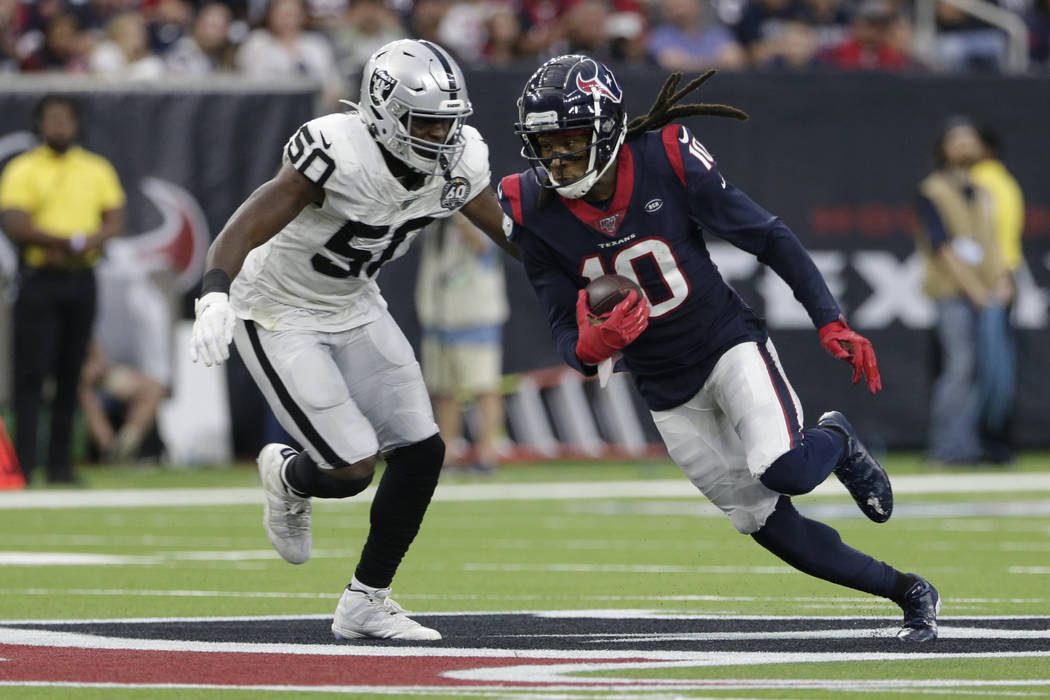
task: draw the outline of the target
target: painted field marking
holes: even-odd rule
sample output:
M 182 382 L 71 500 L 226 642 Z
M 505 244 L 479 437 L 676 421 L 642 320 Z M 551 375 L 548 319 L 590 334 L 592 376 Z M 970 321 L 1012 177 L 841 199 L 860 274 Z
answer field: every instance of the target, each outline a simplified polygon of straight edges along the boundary
M 0 686 L 91 689 L 226 690 L 338 694 L 360 694 L 402 696 L 502 697 L 523 700 L 594 700 L 595 692 L 612 691 L 619 700 L 662 700 L 682 697 L 678 695 L 665 695 L 647 684 L 636 682 L 629 686 L 622 683 L 581 687 L 577 685 L 548 686 L 531 688 L 507 687 L 489 684 L 479 687 L 372 686 L 332 685 L 304 686 L 284 685 L 188 684 L 32 682 L 0 681 Z M 960 689 L 975 688 L 966 695 L 1024 697 L 1047 697 L 1044 692 L 995 691 L 995 688 L 1019 688 L 1042 687 L 1050 684 L 1050 680 L 1022 681 L 981 680 L 965 681 L 873 681 L 858 679 L 768 681 L 767 680 L 721 680 L 680 682 L 672 688 L 677 691 L 692 690 L 823 690 L 866 693 L 885 691 L 897 693 L 911 691 L 936 695 L 957 694 Z M 752 700 L 748 698 L 734 698 L 720 694 L 716 696 L 688 696 L 694 700 Z M 940 690 L 949 686 L 953 690 Z M 639 695 L 626 695 L 632 691 Z
M 780 597 L 732 596 L 688 594 L 678 595 L 569 595 L 563 596 L 547 595 L 420 594 L 399 593 L 397 599 L 436 601 L 529 601 L 554 600 L 608 602 L 753 602 L 772 600 L 797 603 L 812 603 L 812 596 Z M 303 599 L 337 600 L 342 592 L 325 593 L 270 591 L 237 591 L 174 589 L 97 589 L 75 588 L 0 588 L 0 595 L 78 596 L 147 597 Z M 1050 598 L 952 598 L 951 605 L 1050 605 Z M 828 604 L 814 607 L 855 606 L 859 604 L 893 607 L 897 604 L 885 599 L 859 595 L 855 596 L 824 597 L 820 600 Z M 568 611 L 559 615 L 585 614 L 591 617 L 603 616 L 602 608 L 583 611 Z M 622 618 L 627 611 L 611 610 L 609 617 Z M 663 611 L 645 610 L 647 616 L 659 615 Z M 457 614 L 463 613 L 426 612 L 430 615 Z M 476 612 L 475 614 L 513 614 L 505 612 L 492 613 Z M 834 619 L 850 619 L 840 616 L 829 616 Z M 749 619 L 745 616 L 733 615 L 734 618 Z M 997 619 L 1010 617 L 997 614 Z M 814 615 L 805 619 L 821 619 Z M 550 616 L 557 613 L 543 613 Z M 1026 619 L 1032 616 L 1018 616 Z
M 133 508 L 163 506 L 252 505 L 262 503 L 261 488 L 196 488 L 192 489 L 130 489 L 62 490 L 0 492 L 0 510 L 72 508 Z M 701 498 L 695 488 L 685 478 L 637 481 L 471 484 L 439 484 L 433 500 L 451 502 L 507 500 L 588 500 L 614 498 Z M 952 493 L 1030 493 L 1050 491 L 1050 473 L 996 473 L 903 475 L 893 478 L 895 494 Z M 822 484 L 811 493 L 818 496 L 844 496 L 843 488 L 833 480 Z M 355 503 L 367 503 L 376 489 L 372 486 Z
M 271 548 L 257 550 L 215 550 L 172 552 L 161 552 L 149 555 L 124 555 L 70 552 L 46 552 L 0 551 L 0 565 L 29 567 L 30 566 L 155 566 L 173 562 L 229 562 L 252 561 L 275 561 L 275 553 Z M 317 550 L 311 553 L 313 558 L 342 559 L 356 555 L 356 550 Z
M 232 551 L 220 550 L 181 552 L 161 552 L 149 555 L 124 555 L 96 553 L 0 551 L 0 565 L 24 567 L 81 566 L 161 566 L 189 562 L 211 563 L 220 562 L 252 562 L 277 563 L 274 553 L 269 549 Z M 799 571 L 786 566 L 684 565 L 636 565 L 565 563 L 545 564 L 504 563 L 464 563 L 459 570 L 475 572 L 603 573 L 644 574 L 767 575 L 797 575 Z M 339 550 L 316 550 L 311 557 L 315 559 L 344 559 L 352 557 L 356 552 Z M 930 566 L 925 569 L 927 574 L 967 573 L 974 567 Z M 1030 574 L 1043 574 L 1050 573 L 1045 567 L 1011 567 L 1009 573 Z M 430 565 L 423 569 L 446 568 L 441 565 Z
M 445 617 L 452 634 L 465 635 L 482 645 L 455 647 L 452 637 L 442 646 L 426 643 L 416 645 L 307 643 L 209 642 L 207 624 L 215 623 L 224 630 L 237 621 L 278 623 L 245 627 L 263 635 L 304 621 L 327 620 L 325 615 L 0 622 L 0 649 L 4 649 L 6 681 L 0 686 L 130 688 L 200 688 L 313 692 L 520 696 L 549 698 L 582 697 L 579 693 L 612 692 L 623 698 L 625 692 L 732 690 L 825 690 L 841 695 L 852 692 L 964 692 L 968 694 L 1015 695 L 1050 687 L 1050 677 L 1021 680 L 936 678 L 878 680 L 865 677 L 865 662 L 894 661 L 920 665 L 931 676 L 950 672 L 961 659 L 1050 659 L 1050 650 L 1040 640 L 1050 639 L 1049 617 L 1019 617 L 1023 624 L 1005 624 L 1000 616 L 941 618 L 944 640 L 986 640 L 980 651 L 965 651 L 965 645 L 918 648 L 890 641 L 895 631 L 873 617 L 840 617 L 683 615 L 709 631 L 703 633 L 633 632 L 641 627 L 633 621 L 619 626 L 626 632 L 577 635 L 510 634 L 505 636 L 537 639 L 538 647 L 507 642 L 484 631 L 488 623 L 451 617 L 479 617 L 474 613 L 448 613 Z M 728 667 L 812 664 L 848 662 L 860 678 L 826 679 L 815 666 L 814 678 L 739 678 L 719 676 Z M 641 618 L 663 623 L 668 616 L 651 610 L 553 611 L 510 613 L 530 617 Z M 758 651 L 720 650 L 715 644 L 743 641 L 795 641 Z M 703 678 L 664 677 L 659 669 L 710 668 Z M 172 640 L 141 638 L 142 626 L 153 624 Z M 847 642 L 882 638 L 886 650 Z M 801 647 L 802 640 L 836 640 L 834 646 Z M 48 675 L 46 659 L 59 659 L 59 675 Z M 677 641 L 692 643 L 693 648 L 651 648 Z M 651 672 L 645 679 L 622 675 L 637 670 Z M 129 636 L 121 633 L 120 623 L 137 625 Z M 581 648 L 581 640 L 593 640 L 600 649 Z M 843 629 L 857 620 L 871 621 L 871 625 Z M 817 620 L 832 620 L 839 624 L 810 624 Z M 503 620 L 511 628 L 525 621 Z
M 730 616 L 681 610 L 647 609 L 603 609 L 513 610 L 491 611 L 453 611 L 416 613 L 430 617 L 489 617 L 513 615 L 523 615 L 543 619 L 646 619 L 663 621 L 668 619 L 724 622 L 728 619 L 737 620 L 778 622 L 843 621 L 847 622 L 885 619 L 878 615 L 734 615 Z M 55 626 L 78 625 L 201 622 L 277 622 L 291 620 L 316 620 L 331 619 L 331 614 L 283 614 L 275 615 L 179 616 L 119 618 L 72 618 L 0 620 L 0 631 L 6 626 L 29 625 Z M 1050 615 L 996 615 L 939 615 L 938 621 L 969 620 L 1032 620 L 1045 621 L 1050 629 Z M 320 597 L 338 599 L 338 595 L 326 595 Z
M 551 573 L 611 573 L 634 574 L 695 574 L 718 575 L 797 575 L 799 571 L 787 566 L 681 565 L 638 565 L 564 563 L 546 564 L 508 563 L 467 563 L 462 566 L 464 571 L 483 572 L 528 572 Z M 969 572 L 977 569 L 976 565 L 969 567 L 939 566 L 929 566 L 924 568 L 924 572 L 945 574 L 952 573 L 957 574 Z
M 723 641 L 785 639 L 890 639 L 895 638 L 900 626 L 895 624 L 891 626 L 832 630 L 805 630 L 769 632 L 697 632 L 675 633 L 563 633 L 544 635 L 531 633 L 524 635 L 515 634 L 495 635 L 510 638 L 524 636 L 531 638 L 546 637 L 553 639 L 570 639 L 603 643 L 613 643 Z M 1050 639 L 1050 630 L 1014 630 L 956 626 L 938 621 L 938 639 Z M 734 615 L 732 619 L 744 619 Z
M 866 651 L 860 652 L 777 652 L 616 649 L 514 648 L 418 646 L 373 646 L 366 644 L 309 644 L 157 639 L 122 637 L 34 628 L 28 629 L 5 626 L 19 623 L 5 621 L 0 624 L 0 645 L 64 648 L 214 653 L 311 655 L 318 656 L 432 657 L 467 656 L 481 658 L 590 660 L 612 659 L 621 662 L 626 659 L 675 661 L 703 666 L 752 665 L 779 663 L 813 663 L 839 661 L 1043 657 L 1050 656 L 1047 651 L 941 652 L 920 652 L 912 650 L 901 652 Z M 1040 639 L 1048 636 L 1033 630 L 1029 636 L 1017 636 L 1017 630 L 969 627 L 970 637 L 962 635 L 955 638 L 1008 639 Z M 128 619 L 128 623 L 207 621 L 253 621 L 275 619 L 330 619 L 330 615 L 289 617 Z M 801 637 L 795 632 L 766 631 L 755 639 L 841 639 L 843 630 L 814 630 Z M 849 638 L 857 639 L 883 636 L 882 628 L 849 631 Z M 115 620 L 73 620 L 62 623 L 82 625 L 119 622 Z M 761 616 L 753 619 L 772 621 L 819 619 L 815 618 Z M 711 634 L 708 640 L 734 640 L 736 633 Z M 687 641 L 686 635 L 669 635 L 682 641 Z M 643 636 L 625 641 L 647 642 Z M 22 624 L 45 624 L 40 621 L 28 621 Z M 606 635 L 606 641 L 612 640 L 616 635 Z M 837 617 L 830 619 L 842 620 L 854 618 Z M 714 618 L 724 622 L 726 617 Z M 663 636 L 655 635 L 658 642 Z

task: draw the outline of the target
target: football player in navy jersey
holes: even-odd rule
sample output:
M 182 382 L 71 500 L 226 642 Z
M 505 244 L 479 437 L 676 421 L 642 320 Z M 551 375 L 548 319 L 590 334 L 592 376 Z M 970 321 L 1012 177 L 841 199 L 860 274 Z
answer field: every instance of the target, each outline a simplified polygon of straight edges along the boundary
M 782 368 L 763 321 L 721 278 L 704 244 L 705 231 L 753 254 L 783 278 L 810 315 L 825 350 L 851 364 L 854 384 L 863 378 L 874 395 L 882 386 L 871 342 L 851 330 L 815 265 L 792 231 L 724 178 L 707 148 L 684 126 L 672 123 L 678 116 L 709 115 L 747 119 L 744 113 L 725 105 L 675 104 L 709 77 L 713 71 L 678 89 L 680 74 L 671 75 L 648 113 L 628 123 L 621 89 L 611 70 L 588 56 L 570 55 L 547 60 L 528 80 L 520 100 L 518 130 L 531 169 L 503 178 L 499 192 L 508 238 L 519 245 L 524 267 L 550 322 L 557 347 L 567 363 L 588 376 L 616 359 L 632 374 L 672 458 L 702 493 L 727 514 L 736 528 L 797 569 L 834 583 L 895 600 L 905 612 L 899 639 L 923 643 L 936 638 L 940 596 L 925 578 L 898 570 L 844 544 L 834 528 L 799 515 L 790 498 L 810 491 L 834 471 L 868 518 L 880 523 L 890 518 L 893 501 L 888 475 L 862 444 L 847 419 L 837 411 L 826 412 L 813 428 L 803 428 L 802 408 Z M 638 301 L 633 291 L 609 313 L 599 317 L 590 312 L 585 288 L 589 281 L 611 272 L 637 280 L 647 298 Z

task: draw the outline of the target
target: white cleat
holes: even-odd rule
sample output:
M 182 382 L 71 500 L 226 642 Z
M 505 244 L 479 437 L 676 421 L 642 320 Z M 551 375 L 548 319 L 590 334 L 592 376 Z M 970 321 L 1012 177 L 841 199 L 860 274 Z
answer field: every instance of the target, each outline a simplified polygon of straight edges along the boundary
M 299 453 L 289 446 L 272 442 L 262 449 L 257 459 L 257 464 L 265 495 L 263 521 L 264 528 L 272 545 L 285 561 L 294 564 L 305 563 L 310 558 L 312 543 L 310 524 L 311 503 L 309 498 L 303 498 L 288 492 L 281 475 L 284 463 Z
M 390 588 L 378 589 L 373 595 L 362 590 L 348 587 L 343 593 L 339 601 L 331 628 L 336 639 L 371 638 L 421 641 L 442 639 L 438 631 L 425 627 L 409 618 L 399 604 L 390 598 Z

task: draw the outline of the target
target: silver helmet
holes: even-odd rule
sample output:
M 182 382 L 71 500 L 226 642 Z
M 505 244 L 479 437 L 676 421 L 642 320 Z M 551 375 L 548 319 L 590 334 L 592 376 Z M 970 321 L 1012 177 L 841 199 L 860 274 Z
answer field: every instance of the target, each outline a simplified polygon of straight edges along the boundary
M 386 44 L 371 56 L 363 71 L 359 109 L 374 138 L 396 157 L 418 171 L 431 175 L 451 170 L 461 156 L 465 145 L 461 133 L 463 122 L 472 112 L 462 71 L 452 57 L 440 46 L 425 40 L 402 39 Z M 413 118 L 451 119 L 452 123 L 444 143 L 436 143 L 410 135 Z

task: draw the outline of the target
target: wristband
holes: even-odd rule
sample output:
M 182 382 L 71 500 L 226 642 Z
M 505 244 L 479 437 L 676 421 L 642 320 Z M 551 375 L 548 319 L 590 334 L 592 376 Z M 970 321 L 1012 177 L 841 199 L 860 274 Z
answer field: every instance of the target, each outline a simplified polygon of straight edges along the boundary
M 218 268 L 214 268 L 207 271 L 203 277 L 201 296 L 205 295 L 212 292 L 220 292 L 228 295 L 231 283 L 229 275 L 224 271 Z
M 69 240 L 68 246 L 71 253 L 76 254 L 82 253 L 86 247 L 86 236 L 82 231 L 78 231 L 73 233 Z

